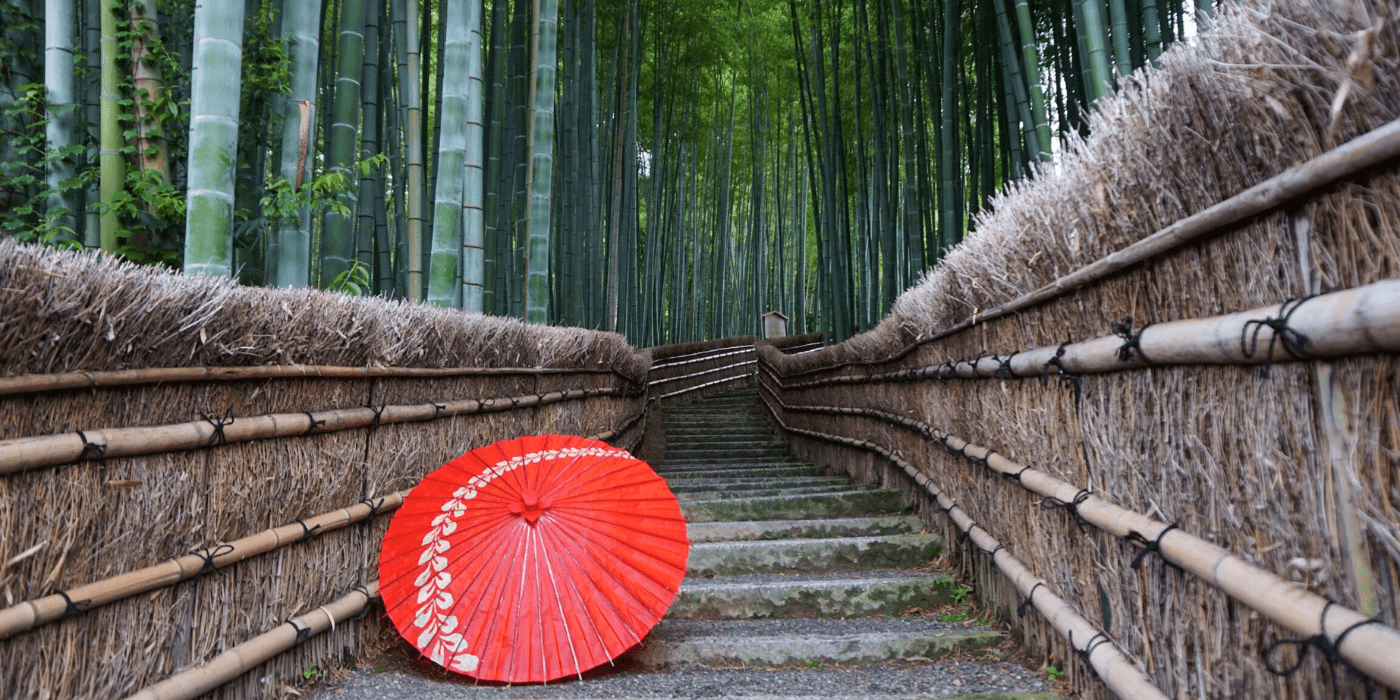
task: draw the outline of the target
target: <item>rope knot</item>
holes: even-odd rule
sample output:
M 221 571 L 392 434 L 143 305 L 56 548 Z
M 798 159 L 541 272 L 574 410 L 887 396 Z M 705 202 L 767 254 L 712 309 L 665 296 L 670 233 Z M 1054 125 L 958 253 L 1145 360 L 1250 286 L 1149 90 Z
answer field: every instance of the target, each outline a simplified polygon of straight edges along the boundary
M 1246 321 L 1242 328 L 1240 343 L 1242 355 L 1246 358 L 1255 358 L 1260 332 L 1267 327 L 1273 331 L 1269 341 L 1264 365 L 1260 373 L 1261 378 L 1270 376 L 1270 369 L 1274 359 L 1274 346 L 1281 344 L 1284 350 L 1295 359 L 1312 359 L 1313 355 L 1306 348 L 1310 338 L 1289 325 L 1291 317 L 1301 305 L 1313 297 L 1306 297 L 1301 299 L 1288 301 L 1281 305 L 1278 316 Z M 1253 334 L 1249 333 L 1253 326 Z
M 230 407 L 223 416 L 201 412 L 199 416 L 213 427 L 213 432 L 210 439 L 209 445 L 212 446 L 222 444 L 227 444 L 228 441 L 224 431 L 225 427 L 234 423 L 235 419 Z
M 1155 364 L 1144 353 L 1141 346 L 1141 335 L 1151 324 L 1144 325 L 1135 332 L 1132 326 L 1132 316 L 1126 316 L 1119 322 L 1111 326 L 1112 333 L 1124 339 L 1124 344 L 1117 349 L 1116 356 L 1119 361 L 1124 363 L 1131 362 L 1135 355 L 1148 365 Z

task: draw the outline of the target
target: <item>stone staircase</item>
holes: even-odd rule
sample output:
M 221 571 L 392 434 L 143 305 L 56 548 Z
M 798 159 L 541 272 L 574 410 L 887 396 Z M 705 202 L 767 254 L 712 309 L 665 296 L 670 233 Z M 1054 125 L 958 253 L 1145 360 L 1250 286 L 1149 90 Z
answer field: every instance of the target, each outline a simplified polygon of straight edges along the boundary
M 951 697 L 966 700 L 1053 700 L 1044 676 L 1022 666 L 998 661 L 1002 635 L 947 613 L 965 592 L 947 575 L 929 568 L 945 544 L 940 536 L 922 533 L 919 519 L 903 513 L 898 491 L 855 484 L 852 480 L 796 460 L 775 437 L 755 389 L 747 388 L 665 410 L 666 458 L 656 467 L 681 502 L 692 544 L 686 579 L 667 616 L 639 646 L 583 681 L 538 686 L 484 687 L 449 679 L 418 664 L 389 663 L 385 673 L 359 672 L 343 683 L 315 694 L 322 697 L 683 698 L 733 697 L 760 700 Z

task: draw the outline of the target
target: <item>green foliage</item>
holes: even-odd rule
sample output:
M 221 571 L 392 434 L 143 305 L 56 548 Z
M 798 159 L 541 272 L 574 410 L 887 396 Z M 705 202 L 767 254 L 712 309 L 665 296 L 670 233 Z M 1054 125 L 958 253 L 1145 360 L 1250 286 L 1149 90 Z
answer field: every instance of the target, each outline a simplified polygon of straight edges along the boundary
M 332 291 L 337 291 L 349 294 L 353 296 L 364 296 L 372 291 L 372 283 L 370 271 L 370 267 L 362 261 L 357 259 L 350 259 L 349 268 L 339 274 L 325 289 Z
M 62 217 L 76 213 L 64 210 L 48 210 L 46 204 L 52 194 L 83 190 L 96 177 L 96 171 L 79 170 L 77 175 L 62 182 L 55 188 L 48 187 L 44 176 L 49 165 L 64 159 L 75 164 L 86 148 L 78 143 L 51 153 L 47 150 L 45 130 L 48 123 L 45 86 L 36 82 L 21 86 L 18 98 L 3 109 L 4 118 L 18 127 L 8 135 L 9 152 L 13 154 L 13 159 L 0 163 L 0 219 L 0 233 L 26 241 L 77 248 L 76 231 L 58 224 Z M 81 105 L 69 104 L 54 109 L 59 113 L 76 111 Z
M 304 669 L 302 673 L 303 679 L 307 681 L 314 682 L 324 679 L 326 675 L 324 671 L 320 669 L 318 665 L 314 664 Z
M 1049 679 L 1053 681 L 1061 679 L 1067 675 L 1065 671 L 1060 670 L 1056 667 L 1052 665 L 1045 665 L 1041 670 L 1046 673 Z
M 971 586 L 957 584 L 950 589 L 956 604 L 960 605 L 966 602 L 973 589 Z
M 330 211 L 348 217 L 353 214 L 340 198 L 354 190 L 359 185 L 343 172 L 329 172 L 323 171 L 313 177 L 298 190 L 294 190 L 292 182 L 280 175 L 270 178 L 261 201 L 261 217 L 270 227 L 275 228 L 285 222 L 295 220 L 299 209 L 305 207 L 316 217 Z M 353 171 L 361 177 L 366 177 L 387 164 L 387 156 L 379 154 L 370 158 L 360 160 L 353 165 Z

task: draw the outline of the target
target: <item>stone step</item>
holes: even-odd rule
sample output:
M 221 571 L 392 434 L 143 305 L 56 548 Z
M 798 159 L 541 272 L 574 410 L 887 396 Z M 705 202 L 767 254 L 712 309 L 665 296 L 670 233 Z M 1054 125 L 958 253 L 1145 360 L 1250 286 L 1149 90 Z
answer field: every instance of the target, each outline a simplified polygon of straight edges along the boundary
M 692 544 L 687 565 L 687 576 L 698 577 L 766 573 L 859 571 L 867 570 L 919 568 L 926 565 L 936 557 L 944 546 L 943 537 L 931 534 L 905 534 L 865 537 L 715 542 Z
M 883 517 L 755 521 L 731 521 L 687 524 L 687 532 L 692 545 L 708 542 L 733 541 L 758 541 L 805 538 L 858 537 L 917 533 L 923 528 L 920 520 L 914 516 L 887 516 Z
M 798 476 L 776 477 L 769 476 L 754 478 L 689 478 L 675 477 L 666 479 L 671 490 L 675 494 L 710 491 L 738 491 L 762 488 L 790 488 L 808 486 L 850 484 L 850 478 L 835 476 Z
M 678 468 L 659 468 L 654 470 L 669 481 L 672 479 L 683 480 L 699 478 L 712 478 L 716 479 L 733 478 L 816 476 L 829 475 L 828 471 L 822 468 L 796 463 L 770 466 L 765 465 L 746 467 L 720 467 L 702 466 Z
M 844 492 L 810 495 L 799 495 L 681 502 L 681 509 L 688 522 L 711 522 L 733 520 L 779 520 L 861 516 L 898 513 L 903 507 L 901 494 L 895 489 L 877 489 L 859 490 L 854 489 Z
M 853 490 L 872 490 L 873 486 L 855 484 L 848 480 L 843 480 L 843 483 L 785 487 L 755 488 L 740 490 L 717 490 L 696 492 L 676 493 L 677 498 L 683 503 L 687 502 L 738 499 L 746 499 L 783 496 L 811 495 L 847 492 Z
M 665 457 L 667 461 L 680 461 L 692 459 L 728 459 L 732 458 L 751 459 L 777 459 L 792 458 L 791 454 L 785 447 L 777 446 L 757 446 L 744 444 L 729 448 L 675 448 L 668 446 Z
M 729 467 L 736 466 L 777 466 L 800 465 L 805 464 L 789 454 L 779 458 L 717 458 L 695 459 L 690 458 L 677 460 L 673 459 L 663 459 L 658 462 L 658 466 L 682 468 L 689 467 L 712 467 L 716 465 Z
M 854 618 L 900 615 L 915 608 L 928 610 L 954 602 L 955 581 L 945 574 L 902 571 L 880 571 L 842 574 L 799 574 L 785 575 L 761 574 L 685 580 L 666 617 L 672 619 L 734 620 L 760 618 Z
M 668 447 L 691 449 L 702 447 L 729 447 L 741 445 L 757 445 L 769 447 L 785 447 L 785 443 L 774 439 L 770 433 L 739 433 L 729 432 L 721 436 L 696 434 L 692 435 L 673 435 L 668 433 L 666 437 Z
M 1000 633 L 986 628 L 969 629 L 961 624 L 941 623 L 928 616 L 897 618 L 878 618 L 854 620 L 757 620 L 733 621 L 667 620 L 660 623 L 628 657 L 645 667 L 657 668 L 682 664 L 702 664 L 712 666 L 774 666 L 797 665 L 808 667 L 876 663 L 899 659 L 935 660 L 951 654 L 995 647 L 1004 639 Z

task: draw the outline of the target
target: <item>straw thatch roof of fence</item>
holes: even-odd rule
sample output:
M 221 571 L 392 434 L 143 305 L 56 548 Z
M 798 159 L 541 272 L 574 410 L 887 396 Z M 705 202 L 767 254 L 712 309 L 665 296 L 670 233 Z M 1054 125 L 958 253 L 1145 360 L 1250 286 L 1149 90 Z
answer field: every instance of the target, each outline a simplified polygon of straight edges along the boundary
M 226 279 L 181 275 L 80 252 L 60 252 L 5 239 L 0 246 L 0 376 L 153 367 L 282 364 L 411 367 L 611 367 L 640 382 L 645 376 L 645 362 L 621 336 L 574 328 L 530 326 L 516 319 L 475 315 L 396 300 L 361 298 L 306 289 L 243 288 Z

